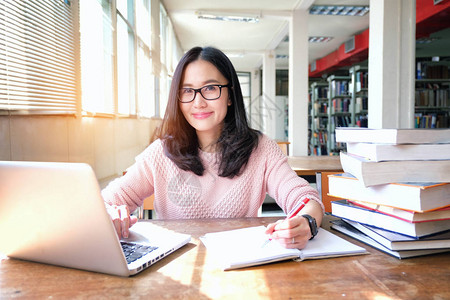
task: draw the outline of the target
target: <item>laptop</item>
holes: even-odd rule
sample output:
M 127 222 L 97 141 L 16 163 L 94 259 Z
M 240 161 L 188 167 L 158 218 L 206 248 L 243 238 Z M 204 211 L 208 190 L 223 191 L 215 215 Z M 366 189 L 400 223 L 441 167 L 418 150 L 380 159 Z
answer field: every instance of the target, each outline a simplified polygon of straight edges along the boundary
M 126 239 L 119 240 L 100 193 L 100 189 L 95 174 L 89 165 L 80 163 L 25 162 L 0 161 L 0 253 L 9 257 L 49 264 L 121 276 L 130 276 L 136 274 L 190 242 L 190 235 L 179 233 L 165 229 L 149 222 L 139 222 L 130 228 L 130 236 Z M 144 250 L 150 252 L 140 257 L 136 255 Z M 127 248 L 128 261 L 122 246 Z

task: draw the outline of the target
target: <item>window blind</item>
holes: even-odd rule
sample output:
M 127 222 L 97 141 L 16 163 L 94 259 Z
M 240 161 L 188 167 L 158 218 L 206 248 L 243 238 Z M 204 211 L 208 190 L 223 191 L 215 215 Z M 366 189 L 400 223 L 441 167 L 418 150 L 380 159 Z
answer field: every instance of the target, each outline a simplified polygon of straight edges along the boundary
M 75 41 L 73 26 L 74 20 L 74 12 L 69 0 L 48 0 L 44 1 L 32 0 L 1 0 L 0 5 L 0 113 L 73 114 L 77 111 Z

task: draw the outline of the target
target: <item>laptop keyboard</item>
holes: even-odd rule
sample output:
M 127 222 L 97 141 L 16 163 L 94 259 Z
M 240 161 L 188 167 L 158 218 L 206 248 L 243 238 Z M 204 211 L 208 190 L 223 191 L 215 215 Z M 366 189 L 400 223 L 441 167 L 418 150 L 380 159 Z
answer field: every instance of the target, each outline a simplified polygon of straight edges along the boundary
M 153 251 L 157 249 L 158 247 L 149 246 L 132 243 L 126 242 L 121 242 L 122 248 L 126 258 L 126 260 L 128 264 L 136 260 Z

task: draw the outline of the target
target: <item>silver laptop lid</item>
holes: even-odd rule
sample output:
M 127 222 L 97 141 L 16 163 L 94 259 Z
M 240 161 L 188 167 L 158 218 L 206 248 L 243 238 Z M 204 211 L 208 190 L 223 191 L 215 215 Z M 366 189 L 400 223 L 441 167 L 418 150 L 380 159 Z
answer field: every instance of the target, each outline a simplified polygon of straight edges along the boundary
M 106 211 L 95 174 L 89 165 L 78 163 L 18 162 L 0 161 L 0 252 L 11 257 L 45 263 L 105 273 L 123 276 L 129 276 L 129 271 L 118 238 L 109 216 Z

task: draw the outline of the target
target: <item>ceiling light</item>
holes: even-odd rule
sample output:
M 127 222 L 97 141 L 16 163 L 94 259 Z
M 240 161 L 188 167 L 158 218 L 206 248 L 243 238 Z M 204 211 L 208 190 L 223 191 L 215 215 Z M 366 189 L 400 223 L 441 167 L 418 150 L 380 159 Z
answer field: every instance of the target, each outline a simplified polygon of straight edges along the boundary
M 438 39 L 436 38 L 423 37 L 421 38 L 420 38 L 416 40 L 416 44 L 427 44 L 431 43 L 436 40 Z
M 244 53 L 226 52 L 228 53 L 224 53 L 230 58 L 242 58 L 244 57 Z
M 308 38 L 308 42 L 313 43 L 323 43 L 328 42 L 333 39 L 333 37 L 317 36 L 313 36 Z
M 352 16 L 362 16 L 366 15 L 369 11 L 369 6 L 346 6 L 324 5 L 316 5 L 311 7 L 309 13 L 313 15 L 317 15 Z
M 216 12 L 196 11 L 196 14 L 199 20 L 200 19 L 214 20 L 223 21 L 234 21 L 239 22 L 254 23 L 258 23 L 260 18 L 260 16 L 256 14 L 254 15 L 248 15 L 237 13 L 226 13 L 224 12 L 220 13 Z

